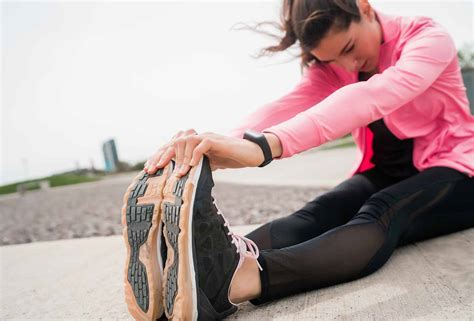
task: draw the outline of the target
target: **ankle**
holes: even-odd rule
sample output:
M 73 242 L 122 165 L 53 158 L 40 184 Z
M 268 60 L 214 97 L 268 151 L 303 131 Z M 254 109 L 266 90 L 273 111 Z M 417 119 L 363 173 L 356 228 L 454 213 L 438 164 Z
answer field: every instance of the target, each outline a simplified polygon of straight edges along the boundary
M 229 298 L 232 302 L 237 304 L 243 302 L 259 297 L 261 293 L 261 285 L 259 269 L 257 264 L 257 260 L 253 257 L 246 254 L 241 266 L 237 271 L 235 276 L 231 284 L 229 294 Z

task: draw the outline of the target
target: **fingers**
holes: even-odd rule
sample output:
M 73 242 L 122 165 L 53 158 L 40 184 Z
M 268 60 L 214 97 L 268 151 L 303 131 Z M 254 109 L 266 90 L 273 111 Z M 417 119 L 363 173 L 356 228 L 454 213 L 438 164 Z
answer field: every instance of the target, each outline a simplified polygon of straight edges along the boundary
M 158 150 L 156 154 L 146 161 L 144 165 L 144 171 L 151 174 L 155 172 L 157 169 L 157 162 L 158 160 L 161 156 L 163 152 L 164 148 L 162 148 Z
M 197 135 L 192 135 L 194 136 L 188 136 L 185 141 L 185 143 L 184 150 L 180 151 L 182 157 L 179 162 L 177 161 L 179 167 L 177 167 L 178 169 L 178 175 L 185 175 L 188 171 L 190 168 L 190 163 L 195 147 L 201 142 L 202 138 Z
M 194 149 L 192 155 L 191 161 L 190 162 L 190 166 L 195 166 L 198 164 L 204 153 L 208 152 L 210 150 L 212 143 L 211 139 L 207 138 L 204 138 Z
M 144 167 L 144 171 L 151 174 L 155 173 L 157 169 L 161 168 L 167 165 L 172 158 L 176 156 L 174 142 L 181 137 L 189 135 L 195 135 L 198 133 L 193 129 L 189 129 L 184 131 L 180 131 L 172 137 L 171 141 L 162 147 L 149 159 L 145 162 Z
M 180 174 L 180 169 L 182 169 L 183 163 L 186 159 L 187 164 L 188 162 L 186 156 L 186 148 L 189 154 L 189 149 L 194 146 L 188 144 L 197 144 L 195 140 L 197 133 L 194 129 L 189 129 L 185 131 L 180 131 L 176 136 L 172 143 L 174 151 L 174 155 L 176 156 L 176 169 Z M 167 162 L 170 160 L 163 160 Z M 174 156 L 170 156 L 170 158 Z
M 176 175 L 180 176 L 184 175 L 189 171 L 191 159 L 194 154 L 194 150 L 201 142 L 204 138 L 199 136 L 194 129 L 189 129 L 184 131 L 180 131 L 174 136 L 170 142 L 159 149 L 158 152 L 145 162 L 144 166 L 144 170 L 148 173 L 152 174 L 156 172 L 156 170 L 165 166 L 170 162 L 173 157 L 175 157 L 176 165 L 175 171 Z M 200 158 L 199 157 L 195 163 L 197 164 Z M 202 151 L 201 156 L 202 158 Z
M 166 166 L 172 158 L 176 156 L 175 152 L 175 148 L 174 145 L 170 145 L 166 150 L 161 156 L 157 163 L 157 166 L 160 168 Z
M 172 137 L 172 140 L 174 140 L 178 138 L 187 136 L 191 135 L 195 135 L 198 133 L 193 129 L 187 129 L 189 130 L 181 131 L 180 131 Z
M 176 168 L 179 169 L 183 161 L 184 154 L 186 145 L 186 138 L 180 138 L 175 141 L 174 145 L 176 157 Z

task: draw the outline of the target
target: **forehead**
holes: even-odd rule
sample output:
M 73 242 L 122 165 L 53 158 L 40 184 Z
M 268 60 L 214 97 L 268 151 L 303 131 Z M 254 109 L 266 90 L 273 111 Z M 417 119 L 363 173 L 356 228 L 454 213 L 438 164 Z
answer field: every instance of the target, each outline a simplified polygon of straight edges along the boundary
M 321 40 L 318 46 L 314 48 L 310 51 L 312 55 L 323 61 L 332 60 L 338 57 L 345 45 L 349 42 L 349 46 L 353 41 L 350 39 L 354 39 L 357 31 L 357 24 L 352 22 L 347 30 L 341 31 L 335 31 L 334 28 L 331 28 L 327 35 Z

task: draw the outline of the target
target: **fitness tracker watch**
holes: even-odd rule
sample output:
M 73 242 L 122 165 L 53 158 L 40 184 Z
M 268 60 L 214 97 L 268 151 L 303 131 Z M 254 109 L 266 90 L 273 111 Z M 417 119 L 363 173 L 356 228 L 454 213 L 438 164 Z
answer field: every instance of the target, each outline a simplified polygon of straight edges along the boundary
M 243 138 L 253 142 L 259 145 L 263 152 L 264 156 L 264 161 L 257 167 L 263 167 L 267 165 L 273 160 L 271 152 L 271 149 L 266 138 L 262 133 L 256 132 L 252 130 L 246 130 L 244 134 Z

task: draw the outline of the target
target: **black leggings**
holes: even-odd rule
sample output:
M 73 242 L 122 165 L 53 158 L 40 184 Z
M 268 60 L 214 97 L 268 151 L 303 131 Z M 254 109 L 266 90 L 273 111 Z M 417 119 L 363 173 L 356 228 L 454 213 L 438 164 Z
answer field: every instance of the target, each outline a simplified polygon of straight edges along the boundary
M 260 272 L 262 286 L 262 292 L 260 298 L 249 300 L 252 304 L 257 305 L 282 297 L 357 279 L 372 273 L 385 264 L 396 247 L 410 243 L 474 227 L 474 178 L 449 167 L 438 166 L 429 168 L 408 178 L 392 178 L 382 173 L 375 167 L 365 172 L 356 174 L 308 203 L 291 215 L 268 222 L 245 236 L 254 241 L 260 250 L 259 262 L 264 270 Z

